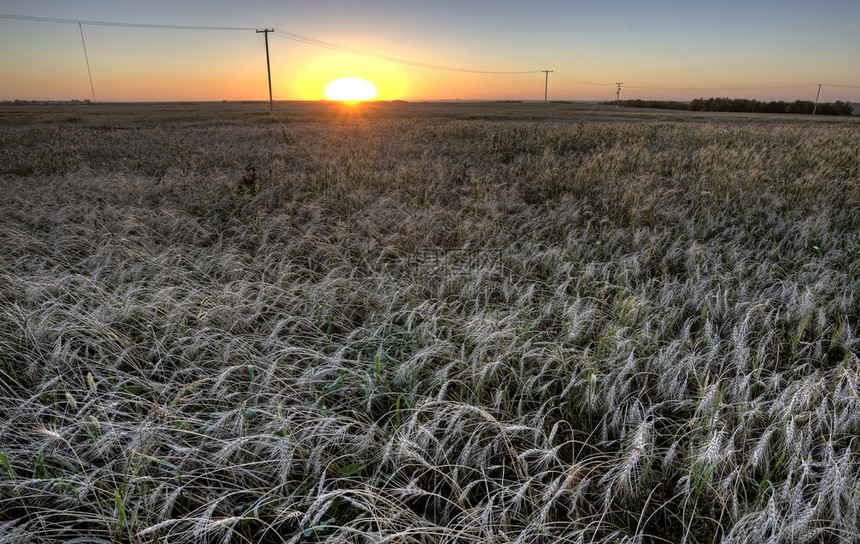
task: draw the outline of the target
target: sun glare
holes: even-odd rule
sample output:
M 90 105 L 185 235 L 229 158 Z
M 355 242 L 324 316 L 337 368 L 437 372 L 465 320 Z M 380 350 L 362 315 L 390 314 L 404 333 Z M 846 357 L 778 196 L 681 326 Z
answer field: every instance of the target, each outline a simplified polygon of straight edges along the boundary
M 330 83 L 327 87 L 325 92 L 327 99 L 334 100 L 352 102 L 368 100 L 372 98 L 376 95 L 376 90 L 370 82 L 358 78 L 348 77 L 336 80 Z

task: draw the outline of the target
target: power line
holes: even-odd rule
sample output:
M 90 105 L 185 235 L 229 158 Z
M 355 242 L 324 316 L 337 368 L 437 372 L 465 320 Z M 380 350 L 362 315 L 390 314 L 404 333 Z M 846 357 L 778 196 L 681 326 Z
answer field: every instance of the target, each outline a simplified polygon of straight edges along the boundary
M 4 14 L 0 13 L 0 19 L 40 22 L 66 24 L 134 28 L 166 29 L 175 30 L 202 30 L 225 31 L 246 31 L 257 30 L 253 27 L 235 27 L 213 26 L 181 25 L 152 24 L 140 23 L 133 23 L 106 21 L 80 20 L 8 14 Z
M 348 54 L 416 67 L 430 69 L 466 73 L 505 75 L 534 74 L 542 72 L 540 70 L 520 71 L 494 71 L 467 69 L 427 63 L 372 52 L 314 38 L 279 29 L 275 29 L 274 35 L 282 38 L 336 51 Z
M 560 73 L 556 72 L 554 76 L 565 80 L 586 85 L 601 86 L 612 86 L 616 83 L 603 83 L 589 82 Z
M 494 71 L 466 69 L 420 62 L 363 50 L 279 29 L 271 29 L 274 35 L 286 39 L 354 55 L 362 56 L 379 60 L 422 68 L 468 73 L 507 75 L 532 74 L 541 72 L 539 70 L 523 71 Z M 200 26 L 196 25 L 177 25 L 133 23 L 110 21 L 78 20 L 59 18 L 5 14 L 0 13 L 0 19 L 53 23 L 130 28 L 144 28 L 178 30 L 244 31 L 256 31 L 255 27 Z
M 769 90 L 813 87 L 818 84 L 800 84 L 798 85 L 768 86 L 738 87 L 661 87 L 639 86 L 627 86 L 631 89 L 646 90 L 666 90 L 689 91 L 727 90 Z
M 641 90 L 693 91 L 724 90 L 771 90 L 815 87 L 819 84 L 810 84 L 781 85 L 777 86 L 764 86 L 716 87 L 665 87 L 643 86 L 628 85 L 627 88 Z M 556 72 L 553 76 L 569 81 L 585 85 L 600 86 L 613 86 L 617 83 L 602 83 L 587 81 L 567 75 L 567 74 Z M 823 87 L 832 87 L 854 89 L 860 89 L 860 86 L 855 86 L 823 83 Z
M 547 73 L 545 88 L 545 103 L 548 97 L 548 74 L 553 71 L 539 70 L 513 71 L 478 70 L 454 67 L 416 61 L 399 57 L 372 52 L 279 29 L 274 28 L 266 30 L 266 41 L 270 32 L 281 38 L 353 55 L 414 67 L 464 73 L 500 75 L 511 75 Z M 119 22 L 115 21 L 82 20 L 0 13 L 0 19 L 35 22 L 78 25 L 81 33 L 93 97 L 95 99 L 92 77 L 82 29 L 82 25 L 130 28 L 178 30 L 233 31 L 258 31 L 253 27 L 178 25 Z M 628 89 L 679 91 L 764 90 L 787 89 L 811 87 L 819 84 L 800 84 L 796 85 L 729 87 L 657 87 L 628 85 Z M 584 85 L 602 86 L 620 85 L 617 83 L 605 83 L 585 81 L 562 73 L 555 72 L 554 77 Z M 850 89 L 860 89 L 860 86 L 833 84 L 826 83 L 822 86 Z M 618 86 L 617 95 L 621 94 Z

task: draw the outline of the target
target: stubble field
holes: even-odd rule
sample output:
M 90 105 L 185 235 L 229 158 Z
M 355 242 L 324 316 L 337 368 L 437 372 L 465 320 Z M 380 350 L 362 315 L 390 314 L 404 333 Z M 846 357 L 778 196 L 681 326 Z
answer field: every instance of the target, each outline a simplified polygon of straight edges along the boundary
M 271 117 L 257 105 L 44 107 L 0 112 L 0 542 L 230 542 L 565 543 L 589 542 L 788 543 L 860 541 L 860 126 L 854 119 L 652 113 L 552 104 L 375 104 L 356 109 L 296 103 Z

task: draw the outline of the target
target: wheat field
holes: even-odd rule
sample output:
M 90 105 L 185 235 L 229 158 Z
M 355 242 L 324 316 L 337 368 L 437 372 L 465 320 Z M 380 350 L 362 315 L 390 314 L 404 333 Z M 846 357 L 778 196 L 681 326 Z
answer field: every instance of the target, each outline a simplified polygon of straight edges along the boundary
M 357 112 L 322 103 L 267 115 L 254 106 L 4 108 L 0 118 L 0 542 L 137 543 L 245 542 L 468 543 L 860 543 L 860 124 L 855 120 L 643 112 L 560 105 L 374 105 Z

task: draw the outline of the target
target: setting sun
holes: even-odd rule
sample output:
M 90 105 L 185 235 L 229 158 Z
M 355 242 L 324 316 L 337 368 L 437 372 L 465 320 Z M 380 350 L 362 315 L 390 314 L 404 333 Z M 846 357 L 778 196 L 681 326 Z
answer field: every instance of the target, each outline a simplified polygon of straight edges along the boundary
M 376 90 L 371 83 L 365 80 L 351 77 L 336 80 L 330 83 L 327 87 L 325 92 L 327 99 L 342 101 L 362 101 L 372 99 L 376 94 Z

